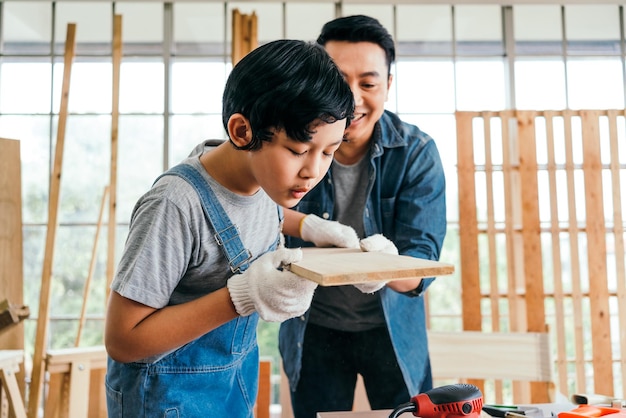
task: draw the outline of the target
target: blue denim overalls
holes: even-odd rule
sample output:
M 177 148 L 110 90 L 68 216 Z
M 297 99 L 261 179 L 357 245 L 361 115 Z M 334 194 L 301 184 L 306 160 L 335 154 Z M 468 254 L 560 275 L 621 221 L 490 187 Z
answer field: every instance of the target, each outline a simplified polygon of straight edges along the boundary
M 258 376 L 259 360 L 256 333 L 258 313 L 245 317 L 239 317 L 187 344 L 154 363 L 119 363 L 109 358 L 106 385 L 108 417 L 149 418 L 155 417 L 174 418 L 220 418 L 224 417 L 251 418 L 258 388 Z M 196 188 L 201 198 L 207 218 L 216 232 L 215 236 L 228 259 L 233 272 L 240 273 L 247 269 L 251 260 L 249 252 L 243 247 L 237 229 L 232 224 L 208 184 L 194 168 L 186 164 L 180 164 L 162 175 L 173 174 L 184 178 Z M 276 249 L 278 239 L 269 250 Z M 282 211 L 279 207 L 278 214 L 282 219 Z

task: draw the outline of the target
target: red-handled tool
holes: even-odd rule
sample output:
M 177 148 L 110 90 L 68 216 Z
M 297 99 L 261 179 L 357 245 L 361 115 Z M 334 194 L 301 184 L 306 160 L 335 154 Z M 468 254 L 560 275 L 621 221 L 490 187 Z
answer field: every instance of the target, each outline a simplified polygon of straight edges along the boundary
M 483 400 L 482 393 L 478 387 L 468 384 L 452 384 L 438 387 L 417 395 L 411 398 L 410 402 L 397 406 L 389 416 L 389 418 L 395 418 L 406 412 L 412 412 L 415 417 L 428 418 L 479 418 L 483 404 Z

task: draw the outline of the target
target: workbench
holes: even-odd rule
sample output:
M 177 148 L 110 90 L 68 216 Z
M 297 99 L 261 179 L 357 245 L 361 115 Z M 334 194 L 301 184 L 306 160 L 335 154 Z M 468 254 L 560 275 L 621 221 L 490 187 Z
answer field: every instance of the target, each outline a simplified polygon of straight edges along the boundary
M 388 418 L 392 411 L 393 410 L 378 410 L 376 411 L 371 411 L 349 412 L 317 412 L 317 418 Z M 405 413 L 407 418 L 414 416 L 410 413 Z

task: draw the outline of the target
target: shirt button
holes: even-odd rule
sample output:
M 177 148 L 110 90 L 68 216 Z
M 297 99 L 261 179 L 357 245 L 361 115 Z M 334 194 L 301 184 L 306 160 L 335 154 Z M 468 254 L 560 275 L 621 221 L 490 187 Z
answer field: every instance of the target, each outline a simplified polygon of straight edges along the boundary
M 326 212 L 322 214 L 322 218 L 328 220 L 330 217 L 329 213 Z
M 301 317 L 300 315 L 300 320 L 304 322 L 306 319 L 304 315 L 302 315 Z
M 299 341 L 297 344 L 298 348 L 301 348 L 302 345 Z

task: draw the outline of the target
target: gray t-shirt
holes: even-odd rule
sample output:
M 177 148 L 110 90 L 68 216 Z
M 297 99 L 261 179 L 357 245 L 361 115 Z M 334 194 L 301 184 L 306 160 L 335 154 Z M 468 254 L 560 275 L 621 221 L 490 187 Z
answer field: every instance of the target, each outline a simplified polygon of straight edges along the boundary
M 126 245 L 111 289 L 127 298 L 157 309 L 190 301 L 224 287 L 228 278 L 233 275 L 221 248 L 215 242 L 213 229 L 206 220 L 199 196 L 193 187 L 179 176 L 164 176 L 137 202 L 132 215 Z M 277 205 L 262 189 L 252 196 L 237 195 L 220 185 L 208 174 L 199 161 L 199 155 L 195 155 L 184 161 L 198 169 L 209 183 L 232 223 L 237 226 L 244 246 L 251 252 L 253 259 L 266 252 L 278 239 L 280 228 Z
M 309 321 L 314 324 L 344 331 L 363 331 L 385 325 L 384 316 L 378 294 L 364 294 L 353 286 L 337 286 L 325 287 L 319 286 L 315 292 Z M 342 165 L 335 160 L 332 164 L 333 183 L 335 196 L 335 203 L 334 212 L 336 220 L 355 229 L 360 238 L 364 238 L 363 216 L 366 199 L 370 160 L 367 155 L 354 165 Z

